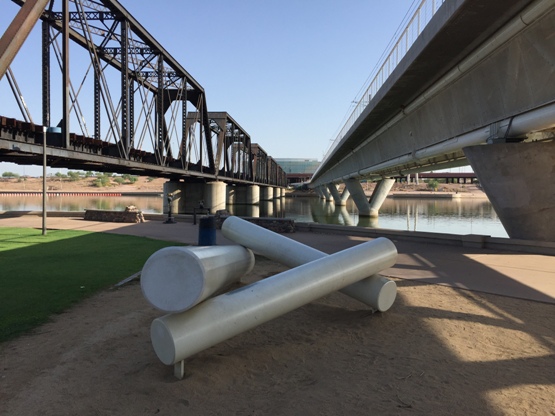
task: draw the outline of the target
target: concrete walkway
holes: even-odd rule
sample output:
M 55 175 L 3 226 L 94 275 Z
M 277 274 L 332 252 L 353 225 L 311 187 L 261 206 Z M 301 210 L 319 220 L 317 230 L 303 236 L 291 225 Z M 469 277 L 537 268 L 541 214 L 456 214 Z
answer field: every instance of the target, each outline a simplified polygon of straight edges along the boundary
M 398 249 L 399 255 L 396 265 L 382 273 L 387 276 L 460 288 L 518 298 L 555 304 L 555 256 L 467 248 L 436 244 L 392 240 Z M 194 245 L 198 242 L 198 225 L 194 225 L 190 222 L 179 222 L 175 224 L 165 224 L 161 221 L 153 220 L 138 224 L 128 224 L 86 221 L 79 217 L 51 217 L 47 219 L 48 229 L 70 229 L 141 236 Z M 293 239 L 328 253 L 336 252 L 371 239 L 366 237 L 308 232 L 297 232 L 284 235 Z M 42 228 L 42 219 L 38 215 L 22 215 L 15 217 L 0 217 L 0 227 L 25 227 Z M 217 244 L 233 244 L 217 231 L 216 236 Z

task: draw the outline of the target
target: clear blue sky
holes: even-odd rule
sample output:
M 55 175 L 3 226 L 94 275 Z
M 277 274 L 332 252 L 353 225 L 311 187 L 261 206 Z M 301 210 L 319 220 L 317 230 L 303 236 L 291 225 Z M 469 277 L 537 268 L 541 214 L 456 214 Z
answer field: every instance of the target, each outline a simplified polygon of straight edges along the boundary
M 357 95 L 415 0 L 202 0 L 159 0 L 155 2 L 120 0 L 122 4 L 205 89 L 209 111 L 226 111 L 250 134 L 252 141 L 258 143 L 274 158 L 322 158 Z M 31 61 L 40 65 L 40 49 L 34 49 L 32 38 L 14 63 L 16 75 L 34 118 L 40 120 L 40 90 L 26 88 L 26 79 L 37 78 L 31 71 Z M 0 81 L 0 114 L 19 118 L 13 99 L 6 91 L 6 78 Z M 19 8 L 10 1 L 2 0 L 0 12 L 0 31 L 2 34 Z M 42 169 L 0 163 L 0 172 L 9 171 L 39 176 Z

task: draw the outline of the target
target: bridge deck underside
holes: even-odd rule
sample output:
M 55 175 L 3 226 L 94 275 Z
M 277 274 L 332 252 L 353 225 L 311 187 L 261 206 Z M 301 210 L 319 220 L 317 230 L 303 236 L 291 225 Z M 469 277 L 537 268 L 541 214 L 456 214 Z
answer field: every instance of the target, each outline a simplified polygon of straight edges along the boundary
M 474 2 L 465 2 L 454 10 L 446 9 L 438 13 L 436 22 L 425 30 L 420 41 L 409 53 L 348 133 L 332 156 L 326 160 L 313 180 L 316 185 L 329 183 L 364 170 L 371 176 L 401 175 L 427 168 L 441 169 L 442 165 L 460 166 L 468 164 L 461 148 L 442 154 L 438 153 L 424 160 L 414 157 L 415 152 L 481 128 L 487 129 L 494 123 L 554 102 L 555 92 L 555 39 L 552 29 L 555 25 L 555 11 L 552 10 L 495 51 L 411 112 L 403 111 L 430 86 L 485 41 L 484 34 L 491 35 L 530 2 L 521 1 L 501 2 L 491 1 L 483 5 L 486 10 L 481 19 L 491 19 L 488 25 L 482 20 L 481 27 L 474 21 L 477 11 L 472 9 Z M 401 158 L 405 161 L 412 155 L 412 163 L 404 163 L 383 169 L 383 163 Z M 395 116 L 398 121 L 383 129 L 384 125 Z M 494 10 L 506 12 L 500 16 L 494 16 Z M 372 166 L 382 166 L 372 172 Z

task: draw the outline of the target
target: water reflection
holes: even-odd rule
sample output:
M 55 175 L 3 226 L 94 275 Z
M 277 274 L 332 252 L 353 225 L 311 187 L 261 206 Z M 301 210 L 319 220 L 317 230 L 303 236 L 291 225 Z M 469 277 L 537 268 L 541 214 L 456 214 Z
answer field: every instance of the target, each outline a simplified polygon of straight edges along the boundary
M 83 211 L 87 209 L 112 210 L 123 210 L 130 205 L 134 205 L 145 213 L 162 213 L 163 199 L 160 197 L 146 197 L 142 196 L 138 197 L 125 196 L 115 197 L 89 196 L 75 196 L 59 195 L 57 196 L 49 196 L 46 201 L 47 211 Z M 0 211 L 42 211 L 42 196 L 33 195 L 31 196 L 6 196 L 0 195 Z
M 401 230 L 435 232 L 459 234 L 481 234 L 499 237 L 508 237 L 490 202 L 486 199 L 414 199 L 410 198 L 386 199 L 380 210 L 380 218 L 359 217 L 357 209 L 352 200 L 348 200 L 346 206 L 336 206 L 332 203 L 316 198 L 285 199 L 285 211 L 288 217 L 301 221 L 352 226 L 360 226 L 376 228 L 385 228 Z
M 231 205 L 227 208 L 233 215 L 256 217 L 288 217 L 296 221 L 403 230 L 437 232 L 459 234 L 483 234 L 498 237 L 508 237 L 491 204 L 487 199 L 433 199 L 387 198 L 380 210 L 380 218 L 359 217 L 357 208 L 349 198 L 346 206 L 336 206 L 332 203 L 316 198 L 282 198 L 269 201 L 261 201 L 259 205 Z M 145 213 L 163 213 L 163 197 L 144 197 L 52 196 L 47 199 L 47 211 L 81 211 L 88 209 L 121 210 L 130 205 L 134 205 Z M 0 196 L 0 211 L 42 211 L 42 196 Z

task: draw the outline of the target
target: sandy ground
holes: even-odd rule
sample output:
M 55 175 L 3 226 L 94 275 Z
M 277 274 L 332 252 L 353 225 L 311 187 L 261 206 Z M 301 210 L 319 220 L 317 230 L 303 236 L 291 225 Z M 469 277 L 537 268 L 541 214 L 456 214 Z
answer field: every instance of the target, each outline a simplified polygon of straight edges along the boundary
M 0 415 L 408 415 L 555 415 L 555 305 L 397 279 L 398 297 L 392 309 L 384 313 L 373 314 L 362 304 L 339 293 L 335 293 L 197 354 L 186 361 L 186 379 L 176 380 L 172 367 L 161 364 L 151 346 L 149 332 L 150 322 L 162 314 L 144 301 L 138 282 L 101 292 L 53 319 L 30 334 L 0 345 Z M 258 256 L 255 269 L 242 280 L 246 284 L 284 271 L 283 266 Z M 145 181 L 132 186 L 139 190 L 160 190 L 161 184 Z
M 152 320 L 162 314 L 143 300 L 138 282 L 100 293 L 60 315 L 31 334 L 0 345 L 0 415 L 7 415 L 425 415 L 555 415 L 555 325 L 553 305 L 397 279 L 399 293 L 394 306 L 388 312 L 373 314 L 362 304 L 339 293 L 335 293 L 197 354 L 186 361 L 186 378 L 180 381 L 173 376 L 173 368 L 159 362 L 150 344 L 149 327 Z M 255 269 L 242 280 L 244 284 L 279 273 L 284 267 L 258 256 Z

